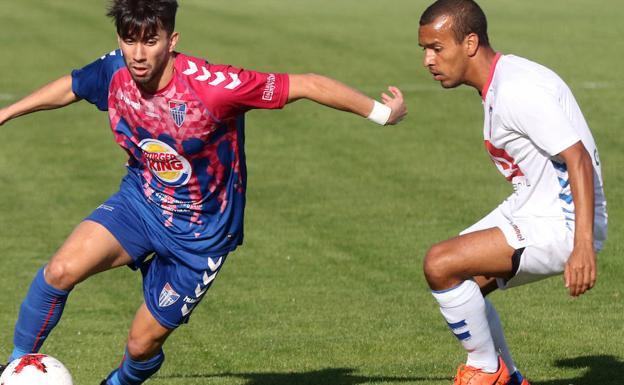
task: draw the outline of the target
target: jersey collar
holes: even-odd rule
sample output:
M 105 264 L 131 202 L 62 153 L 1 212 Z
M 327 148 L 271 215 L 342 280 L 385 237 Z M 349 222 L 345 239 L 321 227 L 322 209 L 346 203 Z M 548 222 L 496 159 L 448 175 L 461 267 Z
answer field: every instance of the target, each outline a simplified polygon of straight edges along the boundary
M 490 66 L 489 74 L 488 79 L 483 87 L 481 92 L 482 100 L 485 101 L 486 99 L 487 93 L 493 79 L 497 63 L 502 55 L 501 53 L 497 52 Z

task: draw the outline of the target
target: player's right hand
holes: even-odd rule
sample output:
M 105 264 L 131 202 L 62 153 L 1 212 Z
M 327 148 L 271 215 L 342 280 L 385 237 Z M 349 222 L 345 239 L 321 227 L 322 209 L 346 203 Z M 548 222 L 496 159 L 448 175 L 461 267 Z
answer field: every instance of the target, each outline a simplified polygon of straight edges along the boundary
M 399 123 L 407 114 L 407 108 L 404 102 L 403 96 L 401 91 L 397 87 L 391 86 L 387 88 L 393 96 L 386 95 L 388 94 L 382 92 L 381 97 L 383 102 L 386 106 L 390 107 L 392 111 L 386 125 L 393 125 Z
M 581 246 L 575 246 L 565 266 L 564 273 L 564 279 L 565 285 L 572 297 L 577 297 L 583 294 L 594 286 L 597 278 L 596 270 L 596 256 L 592 244 Z

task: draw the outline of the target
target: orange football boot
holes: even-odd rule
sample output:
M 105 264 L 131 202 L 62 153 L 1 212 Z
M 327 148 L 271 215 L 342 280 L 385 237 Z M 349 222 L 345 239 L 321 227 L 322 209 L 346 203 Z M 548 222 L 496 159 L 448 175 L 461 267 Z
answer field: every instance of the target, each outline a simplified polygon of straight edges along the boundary
M 488 373 L 484 372 L 480 369 L 463 364 L 459 366 L 453 385 L 507 385 L 510 379 L 510 376 L 507 367 L 503 361 L 499 356 L 499 368 L 497 372 L 493 373 Z

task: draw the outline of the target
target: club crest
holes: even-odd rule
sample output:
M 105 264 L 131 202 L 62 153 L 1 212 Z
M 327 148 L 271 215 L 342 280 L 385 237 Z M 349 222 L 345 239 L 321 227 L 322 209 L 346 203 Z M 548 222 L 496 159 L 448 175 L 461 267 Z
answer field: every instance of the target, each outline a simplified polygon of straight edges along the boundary
M 170 114 L 175 123 L 177 127 L 181 127 L 185 120 L 186 115 L 187 111 L 187 107 L 186 103 L 178 101 L 169 101 Z
M 175 303 L 181 296 L 173 289 L 169 283 L 166 283 L 161 292 L 159 297 L 159 301 L 158 306 L 161 307 L 167 307 Z

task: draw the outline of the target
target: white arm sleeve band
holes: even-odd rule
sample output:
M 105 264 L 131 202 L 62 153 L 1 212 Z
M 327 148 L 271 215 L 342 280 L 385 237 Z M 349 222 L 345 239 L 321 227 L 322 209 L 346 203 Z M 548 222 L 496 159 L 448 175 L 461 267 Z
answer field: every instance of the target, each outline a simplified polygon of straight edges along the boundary
M 377 101 L 374 101 L 373 109 L 366 119 L 368 119 L 378 124 L 383 125 L 387 123 L 392 111 L 391 108 Z

